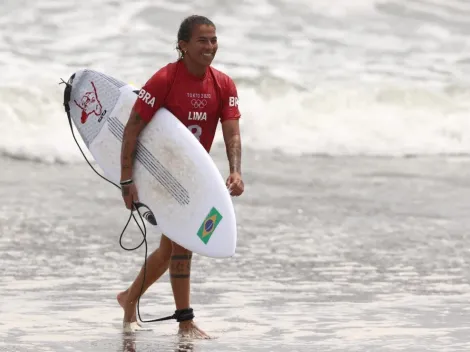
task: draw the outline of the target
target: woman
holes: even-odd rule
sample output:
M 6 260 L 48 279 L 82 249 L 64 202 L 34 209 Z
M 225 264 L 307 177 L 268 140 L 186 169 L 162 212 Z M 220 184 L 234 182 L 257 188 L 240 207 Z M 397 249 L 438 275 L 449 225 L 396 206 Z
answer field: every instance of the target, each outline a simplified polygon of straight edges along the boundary
M 230 167 L 230 174 L 226 183 L 233 197 L 241 195 L 245 189 L 241 174 L 241 143 L 239 125 L 240 113 L 238 107 L 238 97 L 235 85 L 231 78 L 210 66 L 218 49 L 215 25 L 204 16 L 190 16 L 181 23 L 178 33 L 178 43 L 179 59 L 158 70 L 141 89 L 124 131 L 121 158 L 121 177 L 122 195 L 127 208 L 132 210 L 133 202 L 138 202 L 138 194 L 132 179 L 133 164 L 138 136 L 160 107 L 164 107 L 174 114 L 194 135 L 209 153 L 214 138 L 219 118 L 222 124 L 223 135 Z M 149 256 L 147 263 L 147 272 L 143 289 L 144 293 L 169 267 L 171 283 L 177 312 L 180 313 L 179 335 L 197 338 L 210 338 L 195 325 L 190 307 L 190 268 L 192 253 L 169 239 L 163 235 L 158 249 Z M 124 324 L 128 325 L 137 321 L 135 314 L 137 301 L 142 288 L 143 268 L 130 287 L 118 295 L 118 301 L 124 309 Z

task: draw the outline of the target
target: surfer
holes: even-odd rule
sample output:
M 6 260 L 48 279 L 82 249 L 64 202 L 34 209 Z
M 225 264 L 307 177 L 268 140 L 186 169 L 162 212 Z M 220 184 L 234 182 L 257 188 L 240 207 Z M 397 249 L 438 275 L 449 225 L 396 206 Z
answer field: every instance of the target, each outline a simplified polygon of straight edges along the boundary
M 121 177 L 122 195 L 127 208 L 132 210 L 133 202 L 138 202 L 138 194 L 132 179 L 133 173 L 133 166 L 138 136 L 160 107 L 165 107 L 179 119 L 194 135 L 209 153 L 220 119 L 230 170 L 226 184 L 232 196 L 239 196 L 244 192 L 244 185 L 241 172 L 241 142 L 239 124 L 240 113 L 238 107 L 238 96 L 236 86 L 230 77 L 210 66 L 218 49 L 215 24 L 206 17 L 194 15 L 183 20 L 177 33 L 179 59 L 163 67 L 154 74 L 142 88 L 125 127 L 121 153 Z M 147 261 L 147 271 L 143 288 L 144 292 L 169 269 L 171 284 L 176 307 L 176 313 L 179 317 L 179 335 L 195 338 L 210 338 L 194 323 L 192 311 L 190 307 L 190 278 L 192 253 L 162 235 L 160 247 L 151 254 Z M 118 294 L 117 298 L 124 311 L 124 325 L 137 324 L 136 313 L 137 300 L 141 291 L 144 272 L 143 267 L 136 278 L 127 290 Z

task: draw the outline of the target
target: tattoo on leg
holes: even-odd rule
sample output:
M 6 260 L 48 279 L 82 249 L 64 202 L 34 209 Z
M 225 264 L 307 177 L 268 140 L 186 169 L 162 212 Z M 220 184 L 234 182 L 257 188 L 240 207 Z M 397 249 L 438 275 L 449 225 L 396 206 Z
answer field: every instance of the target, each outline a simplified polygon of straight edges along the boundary
M 171 257 L 171 260 L 191 260 L 192 256 L 192 254 L 188 254 L 190 255 L 175 255 Z
M 190 277 L 191 263 L 192 254 L 187 255 L 175 255 L 171 257 L 170 273 L 170 277 L 176 279 L 186 279 Z
M 177 279 L 186 279 L 190 278 L 190 274 L 170 274 L 170 278 Z

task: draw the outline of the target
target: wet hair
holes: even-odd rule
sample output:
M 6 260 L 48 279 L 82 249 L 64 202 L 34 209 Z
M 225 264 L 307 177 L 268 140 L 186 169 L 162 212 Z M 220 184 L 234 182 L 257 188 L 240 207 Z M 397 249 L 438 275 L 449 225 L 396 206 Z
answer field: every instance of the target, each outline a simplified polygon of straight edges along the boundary
M 191 38 L 194 26 L 199 25 L 207 25 L 216 28 L 213 22 L 206 17 L 197 15 L 193 15 L 184 19 L 180 25 L 177 36 L 177 41 L 176 50 L 178 51 L 180 60 L 184 57 L 184 53 L 179 45 L 179 41 L 183 40 L 184 41 L 188 42 Z

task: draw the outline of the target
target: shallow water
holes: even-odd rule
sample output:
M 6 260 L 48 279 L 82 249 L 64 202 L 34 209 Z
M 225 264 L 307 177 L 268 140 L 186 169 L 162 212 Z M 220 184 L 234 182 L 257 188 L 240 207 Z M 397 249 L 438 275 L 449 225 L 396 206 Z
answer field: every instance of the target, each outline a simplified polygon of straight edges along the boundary
M 218 339 L 207 341 L 190 341 L 188 346 L 195 351 L 378 351 L 466 351 L 470 348 L 469 329 L 469 234 L 468 205 L 470 160 L 454 158 L 293 158 L 249 151 L 244 154 L 246 194 L 235 200 L 239 227 L 238 250 L 232 259 L 215 259 L 193 256 L 192 301 L 198 325 Z M 149 324 L 152 330 L 123 335 L 121 327 L 122 312 L 115 299 L 116 294 L 127 287 L 142 263 L 143 249 L 127 253 L 118 246 L 119 235 L 128 215 L 116 190 L 93 174 L 87 165 L 48 165 L 3 158 L 0 180 L 0 234 L 1 350 L 10 351 L 149 351 L 183 351 L 185 344 L 176 337 L 176 323 L 170 322 Z M 170 315 L 174 309 L 169 281 L 166 274 L 143 298 L 140 311 L 144 320 Z M 125 245 L 138 244 L 139 234 L 134 226 L 126 235 Z M 214 150 L 214 157 L 221 169 L 226 170 L 223 150 Z M 149 248 L 156 248 L 159 236 L 149 235 Z
M 297 0 L 250 1 L 150 1 L 128 2 L 117 0 L 79 2 L 75 0 L 3 0 L 0 9 L 0 351 L 238 351 L 470 351 L 469 272 L 470 121 L 469 117 L 470 29 L 470 6 L 467 0 L 359 0 L 353 2 Z M 180 341 L 175 322 L 149 324 L 150 330 L 127 335 L 122 332 L 122 312 L 114 296 L 127 287 L 143 262 L 144 251 L 126 252 L 119 245 L 119 236 L 128 216 L 118 191 L 97 177 L 84 163 L 72 139 L 62 105 L 63 86 L 56 84 L 85 66 L 140 86 L 161 66 L 176 59 L 175 44 L 179 21 L 191 13 L 207 15 L 216 23 L 220 47 L 213 65 L 230 75 L 236 82 L 240 99 L 245 195 L 235 200 L 239 230 L 238 250 L 234 258 L 217 260 L 194 255 L 192 275 L 192 304 L 200 328 L 219 338 L 208 341 Z M 175 308 L 167 275 L 142 298 L 141 312 L 144 320 L 170 315 Z M 215 139 L 213 156 L 225 175 L 227 169 L 220 130 Z M 124 244 L 131 248 L 141 241 L 134 225 L 125 235 Z M 150 251 L 158 247 L 159 234 L 149 234 Z

